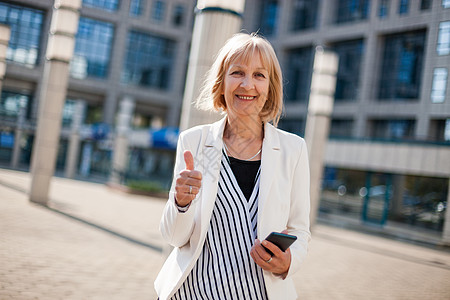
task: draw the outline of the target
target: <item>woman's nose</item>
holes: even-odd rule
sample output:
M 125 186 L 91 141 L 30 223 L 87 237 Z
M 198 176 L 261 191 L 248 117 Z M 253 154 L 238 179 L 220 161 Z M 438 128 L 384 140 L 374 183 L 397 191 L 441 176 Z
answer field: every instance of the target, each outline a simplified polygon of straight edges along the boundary
M 245 76 L 242 81 L 241 83 L 241 87 L 243 87 L 247 89 L 252 89 L 254 87 L 253 78 L 252 78 L 249 76 Z

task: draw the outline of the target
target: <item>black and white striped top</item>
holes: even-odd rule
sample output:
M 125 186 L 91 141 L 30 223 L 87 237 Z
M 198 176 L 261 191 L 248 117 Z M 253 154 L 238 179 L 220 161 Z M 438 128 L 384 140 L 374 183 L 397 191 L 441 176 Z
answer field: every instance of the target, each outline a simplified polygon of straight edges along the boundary
M 202 251 L 195 265 L 183 284 L 171 299 L 175 300 L 188 299 L 206 299 L 210 300 L 223 299 L 267 299 L 267 295 L 262 270 L 253 260 L 250 255 L 251 248 L 257 235 L 257 219 L 260 169 L 256 175 L 254 188 L 249 200 L 245 198 L 231 169 L 228 158 L 224 152 L 222 159 L 217 197 L 213 210 L 210 224 Z

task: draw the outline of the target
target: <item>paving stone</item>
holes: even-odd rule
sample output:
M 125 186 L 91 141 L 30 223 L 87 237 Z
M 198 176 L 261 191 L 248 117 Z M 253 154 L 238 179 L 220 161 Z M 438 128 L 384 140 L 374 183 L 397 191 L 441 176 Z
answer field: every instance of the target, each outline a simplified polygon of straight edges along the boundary
M 50 209 L 29 202 L 26 194 L 17 191 L 7 186 L 16 186 L 25 190 L 29 188 L 30 174 L 0 169 L 0 299 L 97 299 L 101 300 L 156 299 L 153 283 L 170 248 L 163 241 L 158 231 L 158 226 L 164 204 L 163 200 L 149 197 L 129 195 L 111 190 L 103 185 L 58 178 L 52 180 Z M 450 299 L 450 253 L 351 231 L 317 224 L 314 228 L 309 254 L 300 271 L 292 277 L 301 300 L 342 299 L 439 299 Z

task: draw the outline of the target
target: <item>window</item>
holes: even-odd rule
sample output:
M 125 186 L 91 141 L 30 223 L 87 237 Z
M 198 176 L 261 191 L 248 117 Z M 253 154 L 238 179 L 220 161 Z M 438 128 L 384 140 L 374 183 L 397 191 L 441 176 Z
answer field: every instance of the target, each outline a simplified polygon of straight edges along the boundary
M 363 52 L 363 40 L 357 40 L 353 41 L 348 41 L 334 44 L 331 48 L 339 55 L 339 65 L 337 75 L 335 98 L 336 101 L 343 100 L 356 100 L 358 97 L 358 93 L 361 61 Z
M 450 0 L 442 0 L 442 6 L 445 8 L 450 8 Z
M 441 22 L 439 26 L 439 30 L 437 46 L 437 51 L 438 55 L 446 55 L 450 53 L 450 21 L 445 21 L 447 22 Z
M 317 18 L 318 10 L 318 0 L 293 0 L 293 8 L 291 12 L 293 21 L 292 24 L 292 31 L 298 31 L 308 29 L 316 27 Z
M 163 1 L 159 0 L 158 0 L 153 3 L 152 16 L 152 18 L 157 21 L 161 21 L 164 19 L 165 11 L 165 4 Z
M 0 103 L 0 121 L 5 119 L 15 121 L 18 117 L 20 113 L 21 108 L 25 109 L 26 117 L 29 118 L 31 113 L 31 106 L 30 104 L 31 100 L 31 96 L 27 94 L 22 93 L 12 92 L 5 90 L 1 92 Z
M 270 0 L 268 1 L 261 1 L 260 12 L 259 17 L 260 15 L 259 24 L 259 31 L 262 35 L 269 36 L 276 33 L 277 20 L 278 2 L 277 0 Z
M 130 15 L 133 16 L 138 16 L 142 15 L 144 4 L 144 0 L 131 0 L 130 5 Z
M 434 71 L 432 87 L 431 96 L 432 103 L 441 103 L 445 101 L 446 88 L 448 75 L 448 70 L 445 68 L 435 68 Z
M 450 118 L 446 118 L 448 119 L 431 119 L 430 122 L 429 127 L 428 140 L 442 142 L 450 142 Z
M 416 99 L 419 97 L 425 42 L 425 31 L 419 31 L 415 32 L 406 32 L 385 37 L 385 41 L 379 84 L 378 98 L 385 100 L 393 100 Z
M 432 0 L 421 0 L 421 2 L 420 9 L 423 10 L 427 10 L 431 8 Z
M 140 32 L 133 31 L 128 34 L 127 49 L 127 54 L 124 69 L 122 73 L 122 81 L 128 83 L 168 90 L 170 86 L 170 80 L 172 67 L 174 63 L 175 42 L 171 40 Z
M 112 12 L 117 11 L 119 4 L 119 0 L 83 0 L 83 6 L 97 8 Z
M 278 127 L 286 131 L 296 134 L 300 136 L 304 136 L 306 123 L 305 121 L 306 117 L 305 115 L 305 119 L 289 119 L 281 118 Z
M 173 25 L 177 26 L 181 26 L 184 22 L 185 9 L 183 5 L 176 5 L 174 9 L 173 17 L 172 21 Z
M 372 129 L 370 134 L 371 138 L 392 140 L 405 139 L 412 139 L 414 134 L 415 120 L 372 120 Z
M 379 4 L 378 15 L 381 18 L 386 18 L 388 16 L 389 10 L 390 1 L 388 0 L 380 0 Z
M 331 123 L 330 131 L 329 136 L 332 138 L 345 138 L 352 137 L 352 131 L 354 122 L 353 119 L 333 119 Z
M 311 80 L 313 60 L 313 56 L 314 52 L 312 47 L 306 47 L 289 51 L 287 55 L 287 60 L 288 64 L 286 67 L 286 93 L 288 101 L 303 102 L 307 102 L 309 96 Z
M 400 15 L 405 14 L 407 14 L 409 9 L 409 0 L 400 0 L 399 5 L 399 13 Z
M 103 78 L 107 77 L 111 53 L 112 43 L 114 32 L 114 28 L 112 24 L 83 17 L 81 17 L 79 21 L 78 31 L 76 37 L 74 56 L 71 62 L 70 72 L 72 77 L 79 78 L 94 77 Z
M 338 6 L 336 12 L 336 23 L 341 23 L 352 22 L 367 19 L 369 10 L 369 0 L 339 0 L 337 4 Z
M 33 67 L 37 64 L 38 56 L 40 49 L 41 32 L 43 20 L 43 11 L 8 4 L 4 3 L 0 3 L 0 23 L 4 23 L 10 26 L 11 34 L 7 50 L 6 57 L 7 60 L 22 64 L 29 67 Z

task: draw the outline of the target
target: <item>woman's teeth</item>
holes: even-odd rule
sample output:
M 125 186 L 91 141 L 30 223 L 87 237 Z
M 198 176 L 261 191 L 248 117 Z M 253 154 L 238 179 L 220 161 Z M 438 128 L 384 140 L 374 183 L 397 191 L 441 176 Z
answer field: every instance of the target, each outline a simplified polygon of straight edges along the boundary
M 237 96 L 241 99 L 246 100 L 251 100 L 255 98 L 255 96 Z

